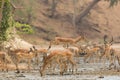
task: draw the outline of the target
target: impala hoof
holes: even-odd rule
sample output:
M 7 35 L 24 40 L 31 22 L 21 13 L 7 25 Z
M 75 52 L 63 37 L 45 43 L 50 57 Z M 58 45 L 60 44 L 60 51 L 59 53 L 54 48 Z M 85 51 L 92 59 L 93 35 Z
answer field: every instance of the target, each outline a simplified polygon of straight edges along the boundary
M 19 69 L 17 72 L 14 73 L 20 73 Z

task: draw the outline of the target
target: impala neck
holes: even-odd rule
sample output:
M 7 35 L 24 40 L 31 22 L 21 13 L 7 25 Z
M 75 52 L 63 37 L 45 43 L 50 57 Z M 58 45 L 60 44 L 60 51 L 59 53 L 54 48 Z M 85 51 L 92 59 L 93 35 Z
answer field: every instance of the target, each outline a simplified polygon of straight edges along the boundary
M 74 42 L 76 43 L 76 42 L 80 41 L 82 37 L 80 36 L 81 37 L 77 37 Z
M 7 49 L 6 47 L 8 55 L 10 55 L 11 51 L 9 46 Z

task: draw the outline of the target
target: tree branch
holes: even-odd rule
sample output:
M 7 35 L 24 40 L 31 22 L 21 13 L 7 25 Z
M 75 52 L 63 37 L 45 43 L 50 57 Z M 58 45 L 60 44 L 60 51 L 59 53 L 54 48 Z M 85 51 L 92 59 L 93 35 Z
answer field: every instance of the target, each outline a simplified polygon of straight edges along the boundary
M 100 0 L 93 0 L 82 13 L 79 15 L 78 16 L 76 19 L 76 24 L 78 24 L 89 12 L 99 1 L 102 1 Z
M 16 7 L 11 1 L 10 3 L 13 9 L 12 13 L 14 14 L 15 10 L 18 9 L 23 9 L 23 7 Z

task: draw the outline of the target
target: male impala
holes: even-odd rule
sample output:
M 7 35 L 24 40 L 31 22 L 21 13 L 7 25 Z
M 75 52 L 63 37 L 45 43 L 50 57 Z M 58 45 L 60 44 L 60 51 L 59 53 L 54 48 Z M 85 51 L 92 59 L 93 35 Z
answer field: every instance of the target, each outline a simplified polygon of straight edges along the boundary
M 114 49 L 111 47 L 113 40 L 113 36 L 112 39 L 110 42 L 106 41 L 107 35 L 105 35 L 104 38 L 104 51 L 102 55 L 101 54 L 101 58 L 104 57 L 110 60 L 111 60 L 112 53 L 110 52 Z
M 111 67 L 113 64 L 115 69 L 117 65 L 115 63 L 117 62 L 115 62 L 117 59 L 119 66 L 120 64 L 120 51 L 117 49 L 112 48 L 111 46 L 113 41 L 113 37 L 112 36 L 112 40 L 109 42 L 106 41 L 107 36 L 104 36 L 104 40 L 105 44 L 104 42 L 105 46 L 105 51 L 103 55 L 100 57 L 107 57 L 105 58 L 109 59 L 110 63 L 109 67 L 111 70 Z M 118 68 L 117 70 L 119 71 L 120 69 Z

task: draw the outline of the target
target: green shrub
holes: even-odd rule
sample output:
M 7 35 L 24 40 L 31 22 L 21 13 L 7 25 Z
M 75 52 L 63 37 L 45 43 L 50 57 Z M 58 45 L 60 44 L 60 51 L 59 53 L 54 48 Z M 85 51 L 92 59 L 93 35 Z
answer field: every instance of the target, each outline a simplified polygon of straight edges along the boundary
M 33 28 L 31 28 L 33 27 L 27 24 L 23 24 L 18 22 L 15 22 L 15 26 L 17 30 L 19 33 L 28 34 L 33 34 L 34 32 Z

